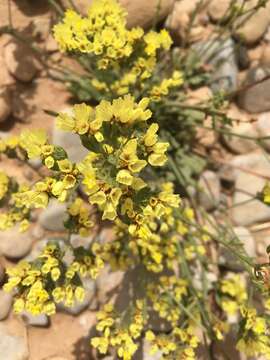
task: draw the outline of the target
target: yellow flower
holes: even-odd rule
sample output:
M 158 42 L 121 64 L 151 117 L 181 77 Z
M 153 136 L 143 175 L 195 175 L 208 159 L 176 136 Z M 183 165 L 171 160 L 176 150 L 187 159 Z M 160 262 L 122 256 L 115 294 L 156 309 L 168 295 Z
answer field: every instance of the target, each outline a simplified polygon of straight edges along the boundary
M 8 190 L 9 180 L 8 176 L 4 173 L 5 172 L 0 171 L 0 200 L 2 200 L 5 196 Z
M 116 180 L 117 181 L 120 183 L 128 186 L 132 184 L 133 180 L 133 176 L 131 175 L 129 171 L 125 170 L 121 170 L 117 173 Z
M 160 154 L 152 153 L 148 158 L 148 162 L 153 166 L 162 166 L 166 163 L 167 159 L 166 155 L 162 154 Z
M 65 189 L 71 189 L 75 186 L 77 181 L 76 177 L 70 174 L 69 174 L 65 176 L 63 180 L 63 185 Z
M 16 299 L 13 305 L 14 312 L 17 314 L 21 313 L 24 309 L 25 305 L 25 303 L 23 299 L 19 298 L 20 299 Z
M 48 206 L 49 198 L 48 194 L 45 192 L 41 192 L 36 194 L 34 192 L 33 195 L 32 202 L 35 208 L 46 208 Z
M 70 173 L 72 171 L 73 167 L 72 163 L 67 159 L 63 159 L 65 160 L 58 160 L 57 163 L 60 171 L 64 173 Z
M 55 162 L 54 158 L 51 156 L 49 156 L 45 158 L 44 162 L 47 168 L 52 169 L 55 163 Z
M 157 141 L 158 140 L 158 136 L 156 134 L 159 128 L 158 124 L 154 123 L 148 128 L 148 129 L 144 138 L 144 141 L 145 145 L 149 147 L 154 145 Z
M 94 204 L 101 205 L 105 203 L 106 201 L 106 196 L 104 192 L 102 191 L 98 191 L 98 192 L 94 194 L 89 197 L 89 202 L 94 205 Z
M 85 296 L 85 292 L 84 288 L 83 288 L 79 286 L 77 288 L 76 286 L 75 292 L 75 296 L 78 301 L 82 302 L 84 300 Z
M 20 134 L 20 144 L 23 149 L 27 152 L 29 159 L 39 157 L 42 153 L 42 146 L 46 144 L 47 140 L 47 136 L 44 130 L 35 130 L 29 131 L 31 130 L 26 130 Z
M 61 273 L 59 268 L 56 267 L 52 269 L 51 273 L 51 277 L 53 281 L 57 281 L 60 277 Z

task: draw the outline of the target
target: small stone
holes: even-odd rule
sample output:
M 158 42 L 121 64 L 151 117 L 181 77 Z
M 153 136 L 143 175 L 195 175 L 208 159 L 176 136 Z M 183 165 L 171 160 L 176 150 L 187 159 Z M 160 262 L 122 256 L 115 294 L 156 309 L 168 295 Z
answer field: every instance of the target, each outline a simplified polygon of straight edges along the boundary
M 4 360 L 27 360 L 29 359 L 29 355 L 28 348 L 26 340 L 22 337 L 18 336 L 10 335 L 6 326 L 2 325 L 1 324 L 0 331 L 0 358 Z
M 261 57 L 260 62 L 263 67 L 270 67 L 270 45 L 268 44 L 264 46 Z
M 244 227 L 240 226 L 233 228 L 231 234 L 229 231 L 228 234 L 232 242 L 241 242 L 243 245 L 243 249 L 249 257 L 254 258 L 256 257 L 256 246 L 255 241 L 249 230 Z M 244 265 L 230 250 L 226 248 L 222 248 L 219 260 L 220 264 L 229 268 L 230 270 L 238 272 L 238 271 L 242 271 L 245 269 Z
M 155 23 L 153 22 L 159 21 L 167 17 L 173 8 L 174 0 L 149 0 L 146 2 L 142 0 L 138 0 L 134 1 L 130 0 L 119 0 L 120 4 L 126 9 L 128 13 L 127 20 L 127 26 L 130 28 L 138 26 L 145 28 L 151 27 Z
M 0 254 L 2 254 L 6 257 L 10 259 L 20 259 L 24 257 L 30 253 L 33 241 L 32 237 L 30 236 L 29 232 L 21 233 L 19 232 L 18 225 L 12 229 L 0 232 Z
M 243 123 L 234 123 L 232 127 L 228 127 L 228 131 L 239 136 L 231 135 L 223 135 L 223 139 L 226 144 L 231 151 L 237 154 L 244 154 L 249 153 L 258 148 L 256 141 L 257 136 L 258 138 L 258 133 L 256 127 L 253 123 L 245 122 L 247 123 L 241 122 Z M 245 138 L 245 136 L 253 138 L 253 140 Z
M 192 15 L 199 4 L 203 5 L 204 1 L 196 0 L 189 0 L 185 1 L 175 1 L 173 9 L 167 19 L 165 24 L 168 29 L 173 36 L 176 43 L 180 43 L 186 40 L 186 36 Z M 198 13 L 193 22 L 193 25 L 190 30 L 193 32 L 193 39 L 194 37 L 194 30 L 195 28 L 195 37 L 198 36 L 198 32 L 202 32 L 202 27 L 198 26 L 200 15 Z M 205 27 L 204 30 L 205 32 Z M 201 38 L 201 33 L 200 36 Z
M 260 136 L 263 137 L 270 137 L 270 116 L 270 112 L 266 113 L 263 113 L 258 116 L 258 120 L 256 124 L 257 129 Z M 265 147 L 266 150 L 270 151 L 270 138 L 269 139 L 263 140 L 261 140 L 261 144 Z
M 233 39 L 227 39 L 226 41 L 222 40 L 210 40 L 196 43 L 193 47 L 194 51 L 197 55 L 198 59 L 203 63 L 209 64 L 215 68 L 212 75 L 212 83 L 211 87 L 213 91 L 217 91 L 221 90 L 232 91 L 237 88 L 237 80 L 238 70 L 236 58 L 235 53 L 235 45 Z
M 5 46 L 4 51 L 4 56 L 6 65 L 10 73 L 17 79 L 23 82 L 30 82 L 35 76 L 37 72 L 37 68 L 35 63 L 34 58 L 33 52 L 29 48 L 29 46 L 18 41 L 12 40 Z
M 199 189 L 198 196 L 200 204 L 207 210 L 213 210 L 219 204 L 220 200 L 220 184 L 217 174 L 212 171 L 207 170 L 202 174 L 200 179 L 199 182 Z
M 39 159 L 29 159 L 28 162 L 32 168 L 36 169 L 36 170 L 40 168 L 42 165 L 42 161 Z
M 45 234 L 45 232 L 43 228 L 38 224 L 36 224 L 32 231 L 32 235 L 34 238 L 39 240 L 43 238 Z
M 42 314 L 38 315 L 35 316 L 25 311 L 21 313 L 21 315 L 24 321 L 27 325 L 38 327 L 48 327 L 50 323 L 49 318 L 46 314 Z
M 226 14 L 228 17 L 229 13 L 228 11 L 230 4 L 231 6 L 231 0 L 221 0 L 223 1 L 217 0 L 212 0 L 209 5 L 208 8 L 208 13 L 211 18 L 214 22 L 217 22 L 222 20 L 226 20 Z
M 16 81 L 13 76 L 9 72 L 5 62 L 4 53 L 3 55 L 1 51 L 0 53 L 0 70 L 1 68 L 0 77 L 0 87 L 6 87 L 14 84 Z M 0 47 L 3 48 L 6 42 L 2 43 L 4 44 L 0 43 Z
M 50 53 L 56 52 L 58 49 L 58 45 L 56 41 L 52 35 L 50 34 L 46 42 L 46 51 Z
M 269 3 L 267 3 L 265 7 L 261 7 L 261 8 L 255 11 L 251 15 L 249 10 L 253 8 L 258 4 L 257 0 L 251 0 L 246 2 L 244 9 L 246 13 L 245 15 L 238 17 L 234 24 L 234 36 L 239 39 L 243 42 L 248 45 L 252 45 L 259 41 L 267 30 L 270 21 L 269 10 Z
M 265 179 L 260 176 L 261 175 L 270 177 L 270 164 L 263 153 L 249 153 L 251 154 L 242 155 L 234 157 L 230 164 L 231 164 L 232 172 L 235 177 L 235 186 L 236 190 L 233 197 L 233 206 L 231 213 L 232 218 L 235 223 L 240 226 L 247 226 L 256 223 L 270 220 L 270 208 L 260 201 L 256 199 L 257 193 L 262 191 L 265 184 Z
M 245 250 L 248 255 L 249 256 L 254 258 L 256 255 L 256 246 L 255 241 L 252 235 L 248 229 L 244 227 L 234 227 L 233 230 L 235 234 L 238 238 L 243 244 Z
M 117 296 L 117 290 L 123 282 L 125 274 L 123 271 L 119 270 L 115 271 L 111 271 L 109 267 L 107 265 L 101 272 L 96 281 L 97 283 L 97 289 L 98 299 L 100 303 L 104 304 L 109 300 L 111 300 Z M 111 294 L 115 294 L 114 296 Z
M 40 16 L 33 19 L 33 34 L 37 39 L 38 40 L 44 41 L 48 38 L 51 28 L 51 19 L 48 17 L 40 17 Z
M 10 311 L 12 304 L 13 299 L 11 295 L 10 294 L 5 292 L 2 290 L 0 290 L 0 320 L 4 320 L 8 315 Z
M 72 162 L 78 162 L 82 161 L 89 152 L 82 144 L 80 138 L 77 134 L 72 133 L 63 131 L 58 129 L 54 123 L 53 134 L 53 138 L 52 143 L 59 146 L 63 147 L 67 153 L 69 158 Z M 62 111 L 62 112 L 70 114 L 72 113 L 72 109 L 67 109 Z
M 9 116 L 10 116 L 12 107 L 11 96 L 9 89 L 6 87 L 1 87 L 0 90 L 0 123 L 2 123 L 6 121 Z
M 55 201 L 54 199 L 50 201 L 49 205 L 41 214 L 39 218 L 39 222 L 41 226 L 47 230 L 54 231 L 65 231 L 64 222 L 67 216 L 66 211 L 66 204 L 60 203 L 56 200 Z
M 260 67 L 252 68 L 248 71 L 243 86 L 245 90 L 241 91 L 238 97 L 238 105 L 242 108 L 251 113 L 258 113 L 265 112 L 270 110 L 270 79 L 263 81 L 269 74 L 266 68 Z
M 129 28 L 139 26 L 146 28 L 151 26 L 155 21 L 159 21 L 165 18 L 171 11 L 173 6 L 174 0 L 149 0 L 146 2 L 142 0 L 135 0 L 137 1 L 129 0 L 119 0 L 120 5 L 122 5 L 127 11 L 127 25 Z M 76 6 L 80 13 L 86 14 L 88 10 L 91 5 L 92 0 L 76 0 Z M 61 0 L 66 7 L 70 7 L 69 1 L 65 0 Z

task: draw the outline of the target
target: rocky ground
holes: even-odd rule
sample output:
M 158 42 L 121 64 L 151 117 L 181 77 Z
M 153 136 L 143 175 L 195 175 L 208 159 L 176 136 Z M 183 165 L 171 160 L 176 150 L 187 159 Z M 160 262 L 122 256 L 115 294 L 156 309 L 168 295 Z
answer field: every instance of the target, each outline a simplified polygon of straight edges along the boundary
M 235 90 L 242 89 L 235 102 L 230 107 L 228 115 L 237 120 L 231 129 L 238 137 L 223 135 L 221 140 L 206 130 L 198 134 L 199 141 L 218 165 L 213 171 L 207 170 L 201 176 L 200 183 L 202 191 L 198 196 L 199 203 L 210 213 L 215 215 L 216 209 L 223 205 L 229 208 L 236 234 L 243 240 L 248 254 L 263 262 L 266 247 L 270 242 L 270 208 L 253 198 L 270 177 L 270 163 L 267 155 L 270 150 L 270 140 L 260 141 L 261 137 L 270 136 L 270 80 L 268 76 L 270 72 L 270 6 L 259 10 L 223 44 L 216 40 L 214 46 L 220 50 L 210 59 L 205 51 L 205 61 L 210 66 L 220 65 L 213 75 L 211 88 L 202 88 L 190 96 L 198 100 L 208 97 L 217 89 Z M 115 287 L 122 286 L 119 302 L 125 298 L 125 279 L 121 272 L 109 274 L 107 268 L 95 285 L 92 281 L 86 282 L 87 296 L 85 301 L 71 309 L 60 307 L 58 314 L 49 319 L 45 316 L 33 317 L 26 314 L 15 316 L 11 313 L 12 298 L 0 289 L 0 360 L 83 360 L 94 358 L 89 349 L 89 336 L 95 324 L 95 313 L 99 305 L 113 295 Z M 65 134 L 55 129 L 53 118 L 43 110 L 60 111 L 70 106 L 70 96 L 64 84 L 48 78 L 42 65 L 26 45 L 5 34 L 0 36 L 0 136 L 15 134 L 26 128 L 46 128 L 51 135 L 53 143 L 64 146 L 73 160 L 79 160 L 85 153 L 74 137 Z M 36 212 L 36 221 L 27 234 L 20 234 L 14 229 L 0 234 L 0 284 L 4 281 L 4 268 L 23 258 L 32 259 L 50 238 L 60 238 L 64 236 L 62 222 L 65 210 L 63 205 L 53 203 L 42 213 Z M 46 52 L 48 56 L 58 62 L 59 54 L 50 32 L 54 17 L 46 1 L 11 0 L 12 26 Z M 230 0 L 203 1 L 204 5 L 195 20 L 189 35 L 190 45 L 199 50 L 207 47 L 209 37 L 218 22 L 223 18 Z M 189 22 L 198 0 L 164 0 L 162 4 L 161 17 L 166 20 L 166 25 L 173 35 L 176 45 L 184 43 Z M 149 25 L 155 16 L 155 0 L 135 1 L 121 0 L 129 12 L 128 25 Z M 0 164 L 0 168 L 22 181 L 34 181 L 36 176 L 35 170 L 14 161 L 7 161 Z M 0 28 L 9 25 L 8 0 L 1 0 L 0 5 Z M 73 237 L 73 244 L 87 245 L 92 240 Z M 78 0 L 78 6 L 83 13 L 91 1 Z M 103 229 L 98 236 L 105 237 L 110 236 L 110 229 Z M 140 358 L 150 360 L 142 348 Z M 39 164 L 34 161 L 31 166 L 38 169 Z M 255 137 L 258 141 L 251 141 L 248 137 Z

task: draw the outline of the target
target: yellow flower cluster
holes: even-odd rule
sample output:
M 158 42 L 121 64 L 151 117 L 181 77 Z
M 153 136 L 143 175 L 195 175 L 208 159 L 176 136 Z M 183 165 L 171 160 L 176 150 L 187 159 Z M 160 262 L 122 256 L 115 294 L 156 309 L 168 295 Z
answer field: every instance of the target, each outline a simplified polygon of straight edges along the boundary
M 139 28 L 128 30 L 126 28 L 126 14 L 124 10 L 115 0 L 94 0 L 88 12 L 88 16 L 83 18 L 73 10 L 67 10 L 62 23 L 58 24 L 54 27 L 54 32 L 55 38 L 63 51 L 77 51 L 92 54 L 100 58 L 99 65 L 100 68 L 106 68 L 111 62 L 121 58 L 130 56 L 137 40 L 143 35 L 143 30 Z
M 161 318 L 165 319 L 169 322 L 174 326 L 177 326 L 178 321 L 181 315 L 181 310 L 178 304 L 183 301 L 183 300 L 188 293 L 188 282 L 184 279 L 178 278 L 175 276 L 160 276 L 158 285 L 154 283 L 148 285 L 147 294 L 153 305 L 153 309 L 157 312 Z
M 140 173 L 148 166 L 162 166 L 166 161 L 166 153 L 169 143 L 159 142 L 157 132 L 159 127 L 155 123 L 149 126 L 147 121 L 151 116 L 151 111 L 146 108 L 150 99 L 144 98 L 137 104 L 132 96 L 128 95 L 122 98 L 117 99 L 112 102 L 104 101 L 94 108 L 84 104 L 75 106 L 72 115 L 60 113 L 57 119 L 57 124 L 60 129 L 77 133 L 90 152 L 88 156 L 76 167 L 82 177 L 82 182 L 85 192 L 89 197 L 90 204 L 97 205 L 103 214 L 103 219 L 113 220 L 126 217 L 134 224 L 129 226 L 130 233 L 136 233 L 137 227 L 147 220 L 148 215 L 161 217 L 168 205 L 177 207 L 179 203 L 178 197 L 167 190 L 163 191 L 149 199 L 150 203 L 143 207 L 143 204 L 135 206 L 134 200 L 139 200 L 138 194 L 148 188 Z M 143 199 L 145 204 L 147 199 Z
M 268 183 L 264 186 L 262 193 L 263 197 L 263 201 L 264 203 L 269 205 L 270 203 L 270 187 Z
M 163 29 L 158 33 L 154 31 L 150 31 L 145 34 L 143 29 L 138 27 L 129 30 L 126 26 L 126 12 L 116 0 L 94 0 L 90 6 L 87 17 L 83 17 L 72 10 L 67 10 L 62 22 L 54 26 L 54 36 L 59 45 L 61 50 L 76 53 L 83 54 L 88 53 L 91 57 L 91 66 L 95 71 L 95 77 L 91 81 L 91 85 L 100 92 L 109 98 L 126 94 L 137 86 L 148 88 L 142 83 L 147 79 L 151 78 L 156 67 L 158 50 L 168 50 L 173 43 L 167 31 Z M 152 92 L 155 99 L 163 95 L 167 95 L 169 88 L 175 87 L 181 85 L 181 76 L 175 73 L 171 79 L 167 79 L 162 82 L 160 86 L 155 86 Z M 104 71 L 109 75 L 104 77 Z
M 74 254 L 74 262 L 71 263 L 67 271 L 67 277 L 71 279 L 78 273 L 83 277 L 89 276 L 95 280 L 104 266 L 104 252 L 103 248 L 100 244 L 95 242 L 91 245 L 90 249 L 87 250 L 82 247 L 76 248 L 73 250 Z
M 43 313 L 50 315 L 54 314 L 56 309 L 55 303 L 63 302 L 67 306 L 73 306 L 76 300 L 83 301 L 85 295 L 85 291 L 81 285 L 78 275 L 75 277 L 70 275 L 63 260 L 64 253 L 57 244 L 48 244 L 42 252 L 34 262 L 30 263 L 23 261 L 16 266 L 7 270 L 9 276 L 9 280 L 4 286 L 4 290 L 9 292 L 16 288 L 17 292 L 16 299 L 14 303 L 14 309 L 17 314 L 25 310 L 35 315 Z
M 144 302 L 141 300 L 137 300 L 134 306 L 131 310 L 129 314 L 126 314 L 126 318 L 122 319 L 116 314 L 112 305 L 110 304 L 105 305 L 103 311 L 99 312 L 97 316 L 98 319 L 97 330 L 103 333 L 103 336 L 98 337 L 94 337 L 91 341 L 92 346 L 98 349 L 101 354 L 106 354 L 111 346 L 117 349 L 117 355 L 124 360 L 131 360 L 133 356 L 138 348 L 138 344 L 134 341 L 141 336 L 143 329 L 146 320 L 144 316 Z
M 243 307 L 241 310 L 242 317 L 240 331 L 240 338 L 237 343 L 237 349 L 245 354 L 249 357 L 253 357 L 257 358 L 263 355 L 265 359 L 270 359 L 270 349 L 269 330 L 269 326 L 266 320 L 262 317 L 258 316 L 257 312 L 255 308 L 251 308 Z
M 178 255 L 177 246 L 179 238 L 175 230 L 176 222 L 174 217 L 173 208 L 168 206 L 165 208 L 161 217 L 156 216 L 153 212 L 153 208 L 148 205 L 145 214 L 148 210 L 150 214 L 141 222 L 140 227 L 136 226 L 136 230 L 133 234 L 134 225 L 130 226 L 123 224 L 119 224 L 115 227 L 116 235 L 117 235 L 116 240 L 109 244 L 108 243 L 110 259 L 108 259 L 114 268 L 117 263 L 117 267 L 124 268 L 130 266 L 133 259 L 133 264 L 142 262 L 148 271 L 157 273 L 162 271 L 165 268 L 173 269 L 174 263 Z M 150 199 L 149 203 L 153 205 L 157 201 L 154 197 Z
M 15 224 L 20 223 L 19 232 L 23 232 L 27 230 L 30 224 L 29 222 L 30 214 L 30 210 L 18 201 L 17 200 L 17 195 L 25 191 L 29 188 L 25 185 L 18 186 L 14 182 L 15 188 L 18 187 L 16 192 L 11 193 L 4 205 L 8 208 L 8 212 L 0 214 L 0 230 L 6 230 L 14 226 Z
M 162 354 L 161 360 L 172 360 L 176 359 L 187 360 L 195 360 L 196 358 L 195 350 L 199 343 L 198 337 L 194 335 L 195 331 L 194 326 L 189 326 L 185 328 L 174 327 L 170 335 L 155 335 L 153 331 L 148 330 L 145 337 L 147 341 L 151 343 L 150 354 L 153 355 L 158 352 Z
M 167 96 L 169 93 L 170 89 L 176 87 L 180 86 L 183 82 L 182 75 L 179 71 L 174 71 L 171 78 L 167 79 L 163 79 L 161 83 L 158 85 L 154 85 L 150 91 L 149 93 L 149 97 L 154 101 L 160 101 L 163 96 Z
M 3 153 L 12 155 L 14 152 L 16 148 L 19 144 L 19 137 L 15 136 L 12 136 L 5 139 L 0 139 L 0 154 L 4 154 Z
M 78 233 L 80 236 L 85 237 L 89 235 L 90 233 L 90 229 L 92 229 L 94 225 L 94 223 L 92 219 L 91 218 L 91 213 L 90 209 L 86 205 L 81 198 L 77 197 L 69 206 L 67 210 L 68 214 L 69 214 L 70 218 L 67 222 L 70 226 L 69 225 L 69 230 L 74 233 Z
M 221 304 L 220 302 L 221 307 L 227 314 L 232 315 L 236 314 L 236 312 L 240 310 L 247 300 L 247 293 L 245 283 L 243 283 L 243 279 L 237 274 L 233 274 L 233 275 L 225 279 L 221 280 L 220 284 L 221 300 Z
M 5 197 L 7 193 L 9 188 L 9 184 L 10 182 L 9 178 L 4 172 L 0 171 L 0 202 Z

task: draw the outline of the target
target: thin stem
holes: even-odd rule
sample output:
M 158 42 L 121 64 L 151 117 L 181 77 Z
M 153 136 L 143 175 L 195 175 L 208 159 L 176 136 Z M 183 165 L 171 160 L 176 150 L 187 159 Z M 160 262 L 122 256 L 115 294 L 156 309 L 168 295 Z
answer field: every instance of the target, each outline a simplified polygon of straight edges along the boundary
M 56 4 L 58 3 L 54 0 L 48 0 L 49 4 L 56 10 L 58 14 L 62 16 L 64 13 L 64 12 L 59 4 Z
M 201 313 L 202 319 L 206 328 L 208 329 L 209 334 L 210 338 L 212 334 L 212 329 L 210 320 L 209 319 L 208 315 L 203 306 L 201 303 L 201 300 L 196 290 L 193 285 L 193 282 L 192 275 L 190 272 L 188 264 L 185 257 L 184 252 L 180 243 L 177 243 L 177 247 L 180 257 L 180 266 L 183 273 L 187 278 L 189 282 L 190 291 L 192 292 L 195 298 Z

